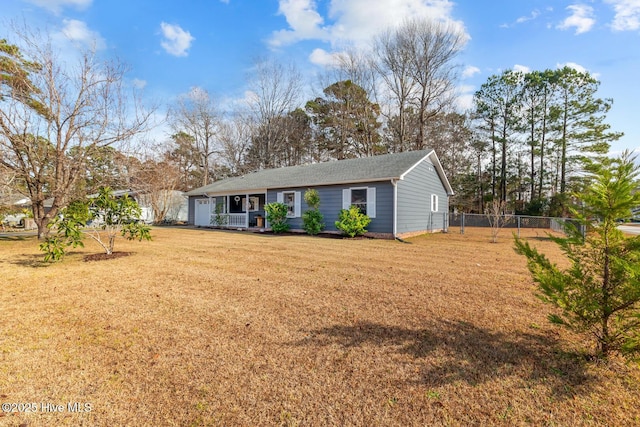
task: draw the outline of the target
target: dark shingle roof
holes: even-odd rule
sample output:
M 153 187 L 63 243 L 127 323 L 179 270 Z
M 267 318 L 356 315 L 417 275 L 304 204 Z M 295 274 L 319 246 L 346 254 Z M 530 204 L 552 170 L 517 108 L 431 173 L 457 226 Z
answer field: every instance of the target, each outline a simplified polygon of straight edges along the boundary
M 239 177 L 228 178 L 190 191 L 186 195 L 195 195 L 250 191 L 260 189 L 286 188 L 293 187 L 305 187 L 371 181 L 379 181 L 396 179 L 432 152 L 432 150 L 423 150 L 336 161 L 305 165 L 262 170 Z

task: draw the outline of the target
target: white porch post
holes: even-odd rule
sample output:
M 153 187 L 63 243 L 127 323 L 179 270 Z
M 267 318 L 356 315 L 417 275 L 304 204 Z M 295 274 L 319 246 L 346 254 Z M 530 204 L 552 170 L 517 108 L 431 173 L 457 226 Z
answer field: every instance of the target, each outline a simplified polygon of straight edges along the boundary
M 264 227 L 266 230 L 269 226 L 267 219 L 267 214 L 266 210 L 263 205 L 264 217 Z M 264 204 L 265 206 L 268 202 L 267 197 L 267 193 L 269 192 L 265 192 L 264 196 Z
M 246 194 L 245 197 L 245 228 L 249 228 L 249 194 Z

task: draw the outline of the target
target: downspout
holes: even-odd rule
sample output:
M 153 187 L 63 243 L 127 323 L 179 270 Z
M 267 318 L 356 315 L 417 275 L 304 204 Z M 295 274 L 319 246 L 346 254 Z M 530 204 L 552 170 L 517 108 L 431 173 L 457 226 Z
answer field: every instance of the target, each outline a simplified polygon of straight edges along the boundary
M 399 238 L 397 236 L 397 180 L 392 178 L 391 183 L 393 187 L 393 238 L 395 239 Z
M 392 178 L 391 183 L 394 189 L 393 194 L 393 239 L 402 243 L 411 243 L 404 240 L 397 236 L 397 184 L 398 180 Z

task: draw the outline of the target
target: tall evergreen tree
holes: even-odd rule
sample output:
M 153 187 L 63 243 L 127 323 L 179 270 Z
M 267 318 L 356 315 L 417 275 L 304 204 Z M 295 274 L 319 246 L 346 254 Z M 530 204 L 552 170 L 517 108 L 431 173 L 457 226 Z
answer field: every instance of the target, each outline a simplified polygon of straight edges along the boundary
M 518 121 L 520 83 L 523 77 L 523 73 L 507 70 L 500 75 L 491 76 L 474 95 L 476 114 L 484 124 L 484 129 L 488 131 L 493 154 L 492 169 L 492 189 L 493 197 L 497 197 L 503 202 L 507 200 L 508 155 L 518 129 Z M 499 150 L 500 156 L 500 165 L 498 169 L 496 155 Z M 499 195 L 496 191 L 496 183 L 498 179 L 497 188 Z M 498 170 L 500 174 L 497 179 Z
M 307 103 L 306 110 L 312 117 L 317 130 L 318 145 L 336 159 L 371 156 L 381 152 L 378 117 L 380 112 L 379 106 L 371 102 L 368 98 L 365 90 L 350 81 L 346 80 L 335 83 L 324 89 L 325 98 L 318 98 Z
M 559 134 L 556 144 L 559 172 L 557 189 L 562 195 L 567 192 L 568 175 L 572 170 L 572 166 L 579 166 L 582 160 L 589 155 L 602 155 L 607 153 L 610 147 L 610 143 L 620 138 L 622 133 L 609 131 L 610 126 L 604 122 L 606 115 L 612 105 L 613 100 L 597 98 L 596 93 L 600 83 L 587 72 L 581 72 L 567 66 L 557 71 L 558 95 L 558 101 L 556 108 L 557 121 L 555 127 Z

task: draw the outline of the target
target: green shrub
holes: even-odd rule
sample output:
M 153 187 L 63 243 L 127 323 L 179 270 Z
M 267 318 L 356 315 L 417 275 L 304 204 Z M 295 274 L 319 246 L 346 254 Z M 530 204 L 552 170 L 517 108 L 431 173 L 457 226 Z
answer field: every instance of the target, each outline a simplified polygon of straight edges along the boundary
M 264 209 L 265 208 L 267 219 L 274 233 L 280 233 L 288 231 L 291 228 L 287 221 L 288 206 L 283 203 L 275 202 L 265 205 Z
M 215 212 L 215 216 L 212 221 L 213 225 L 219 226 L 223 226 L 227 224 L 228 220 L 228 216 L 227 215 L 223 213 L 223 207 L 225 207 L 221 204 L 216 204 Z
M 303 228 L 308 234 L 312 235 L 316 235 L 325 229 L 325 225 L 323 221 L 324 218 L 320 211 L 316 209 L 311 209 L 304 212 L 302 217 L 303 221 Z
M 320 198 L 316 189 L 308 189 L 304 195 L 304 199 L 310 209 L 304 212 L 302 217 L 303 221 L 303 228 L 309 235 L 316 235 L 326 228 L 323 221 L 324 217 L 319 210 L 320 202 Z
M 339 220 L 335 222 L 335 227 L 351 238 L 366 233 L 366 228 L 371 220 L 368 216 L 362 213 L 358 207 L 352 205 L 349 209 L 341 209 L 339 216 Z
M 319 209 L 320 203 L 320 197 L 318 191 L 314 189 L 310 189 L 306 191 L 304 195 L 304 199 L 308 206 L 312 209 Z

